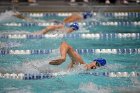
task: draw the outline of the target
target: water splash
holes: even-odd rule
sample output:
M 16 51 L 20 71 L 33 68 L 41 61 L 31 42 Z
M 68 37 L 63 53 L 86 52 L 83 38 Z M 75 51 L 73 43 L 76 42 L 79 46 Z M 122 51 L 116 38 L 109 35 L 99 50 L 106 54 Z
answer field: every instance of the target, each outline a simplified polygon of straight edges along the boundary
M 125 68 L 125 66 L 120 64 L 110 64 L 103 67 L 104 68 L 108 71 L 117 71 L 117 70 Z
M 18 47 L 22 45 L 21 43 L 17 42 L 0 42 L 0 48 L 9 48 Z
M 86 29 L 90 26 L 86 27 L 81 25 L 80 24 L 79 29 L 78 31 L 75 31 L 75 33 L 87 33 L 91 31 L 88 29 Z
M 113 90 L 117 91 L 117 93 L 140 93 L 140 79 L 139 81 L 137 77 L 134 78 L 133 76 L 132 78 L 129 79 L 132 81 L 132 85 L 131 83 L 128 87 L 117 87 Z
M 2 31 L 1 34 L 3 35 L 16 34 L 31 34 L 31 32 L 23 31 L 25 30 L 19 30 L 21 31 L 16 30 L 12 31 L 13 30 L 9 31 Z
M 138 78 L 130 78 L 134 87 L 136 87 L 140 88 L 140 80 L 139 82 Z
M 5 69 L 3 70 L 7 70 L 12 69 L 9 71 L 13 71 L 15 73 L 32 73 L 30 74 L 37 73 L 41 73 L 54 72 L 63 71 L 58 67 L 60 66 L 53 66 L 49 65 L 49 62 L 52 60 L 60 57 L 60 53 L 59 49 L 54 49 L 56 50 L 53 50 L 51 54 L 48 54 L 46 58 L 38 60 L 28 61 L 28 59 L 24 59 L 24 60 L 25 61 L 20 64 L 16 64 L 11 67 L 8 68 L 8 67 Z
M 5 11 L 5 12 L 0 14 L 0 22 L 11 21 L 16 19 L 13 17 L 14 13 L 13 11 Z
M 82 84 L 84 83 L 80 84 L 79 89 L 80 90 L 85 93 L 111 93 L 112 92 L 111 89 L 107 88 L 100 87 L 95 84 L 91 82 L 87 83 Z
M 7 92 L 5 93 L 33 93 L 31 92 L 31 88 L 32 87 L 28 86 L 24 88 L 19 88 L 11 87 L 5 88 L 3 89 Z
M 100 12 L 96 13 L 96 16 L 92 11 L 92 13 L 94 16 L 85 20 L 85 22 L 95 22 L 108 21 L 108 17 L 107 19 L 106 17 L 102 15 L 102 11 L 98 11 Z

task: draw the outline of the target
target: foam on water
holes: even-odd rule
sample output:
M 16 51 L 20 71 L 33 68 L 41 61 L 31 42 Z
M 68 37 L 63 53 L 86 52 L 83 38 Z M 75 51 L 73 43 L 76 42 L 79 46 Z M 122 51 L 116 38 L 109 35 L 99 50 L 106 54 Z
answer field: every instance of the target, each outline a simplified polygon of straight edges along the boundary
M 140 93 L 140 79 L 139 81 L 137 77 L 131 77 L 130 79 L 132 83 L 133 84 L 131 84 L 127 87 L 116 87 L 115 86 L 114 91 L 117 91 L 117 93 Z
M 0 42 L 0 48 L 9 48 L 18 47 L 22 45 L 21 43 L 17 42 Z
M 28 62 L 24 62 L 20 65 L 16 65 L 13 67 L 17 70 L 15 71 L 19 71 L 23 73 L 40 73 L 51 72 L 60 71 L 59 67 L 57 66 L 53 66 L 49 65 L 49 62 L 52 60 L 60 57 L 59 49 L 54 49 L 56 50 L 53 50 L 51 54 L 49 54 L 45 57 L 48 57 L 43 59 L 37 60 L 36 60 Z
M 3 31 L 0 33 L 4 35 L 15 34 L 31 34 L 33 33 L 29 32 L 23 30 L 19 31 L 14 31 L 16 30 L 12 31 L 13 30 L 9 31 Z
M 125 86 L 123 87 L 124 86 L 120 87 L 113 87 L 115 86 L 105 87 L 106 86 L 102 87 L 97 85 L 92 82 L 86 83 L 81 83 L 79 87 L 79 91 L 80 90 L 85 93 L 140 93 L 140 89 L 139 91 L 140 87 L 140 80 L 139 82 L 138 78 L 130 78 L 133 84 L 126 87 Z
M 67 89 L 59 90 L 52 93 L 68 93 L 66 92 L 73 93 L 112 93 L 112 90 L 110 88 L 106 88 L 98 86 L 92 82 L 87 82 L 89 83 L 82 83 L 80 84 L 78 89 L 72 88 L 74 89 Z
M 87 27 L 81 25 L 80 24 L 79 29 L 78 31 L 75 31 L 75 33 L 81 33 L 90 32 L 89 28 L 88 30 Z
M 92 82 L 88 82 L 90 83 L 81 83 L 79 87 L 79 91 L 80 90 L 85 93 L 111 93 L 112 92 L 111 89 L 107 88 L 105 88 L 98 86 Z
M 117 63 L 113 64 L 110 64 L 103 67 L 104 68 L 108 71 L 116 71 L 120 69 L 125 68 L 125 66 L 120 64 L 115 64 Z
M 58 75 L 73 74 L 77 74 L 81 72 L 85 71 L 84 65 L 78 65 L 74 67 L 74 68 L 70 70 L 66 68 L 68 66 L 64 66 L 65 64 L 68 65 L 70 61 L 69 59 L 65 62 L 64 63 L 64 64 L 56 66 L 57 65 L 53 66 L 55 65 L 49 65 L 49 63 L 50 61 L 55 59 L 60 58 L 60 50 L 59 48 L 57 49 L 52 50 L 52 53 L 48 54 L 46 57 L 46 58 L 35 60 L 29 61 L 27 60 L 29 59 L 23 59 L 28 61 L 26 61 L 25 61 L 21 63 L 15 64 L 9 67 L 0 67 L 0 72 L 3 73 L 21 73 L 32 74 L 47 73 L 47 72 L 52 73 L 57 76 Z
M 108 18 L 107 18 L 102 15 L 102 11 L 99 11 L 99 12 L 95 14 L 95 13 L 92 12 L 93 16 L 93 17 L 86 19 L 85 22 L 95 22 L 108 21 Z
M 5 93 L 34 93 L 32 92 L 31 91 L 31 87 L 28 86 L 24 88 L 19 88 L 11 87 L 5 88 L 3 89 L 7 92 Z
M 14 13 L 13 11 L 5 11 L 5 12 L 0 14 L 0 22 L 11 21 L 16 19 L 13 17 Z
M 132 82 L 133 86 L 140 88 L 140 80 L 139 82 L 138 78 L 130 78 Z

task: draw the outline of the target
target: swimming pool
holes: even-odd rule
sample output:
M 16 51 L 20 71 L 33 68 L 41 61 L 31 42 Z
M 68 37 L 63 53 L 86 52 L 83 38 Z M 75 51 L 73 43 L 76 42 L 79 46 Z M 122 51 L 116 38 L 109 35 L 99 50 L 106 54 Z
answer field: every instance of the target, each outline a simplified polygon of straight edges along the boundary
M 0 39 L 1 37 L 0 66 L 0 71 L 5 74 L 10 73 L 10 77 L 6 79 L 6 75 L 1 77 L 0 82 L 0 92 L 3 93 L 50 93 L 104 93 L 121 93 L 128 92 L 132 93 L 139 92 L 140 84 L 139 72 L 140 70 L 139 64 L 140 44 L 140 35 L 139 31 L 140 27 L 140 12 L 112 12 L 98 13 L 94 12 L 94 19 L 85 21 L 80 23 L 80 30 L 71 34 L 67 35 L 59 34 L 55 33 L 46 35 L 26 35 L 34 31 L 41 30 L 43 27 L 54 24 L 45 20 L 56 19 L 61 20 L 72 13 L 23 13 L 26 15 L 35 18 L 40 21 L 36 24 L 23 21 L 12 17 L 8 20 L 1 21 L 0 32 L 1 30 Z M 107 59 L 107 66 L 99 68 L 85 72 L 86 71 L 80 72 L 82 71 L 77 70 L 73 72 L 64 72 L 70 60 L 71 59 L 67 58 L 66 62 L 59 66 L 48 66 L 48 60 L 55 58 L 58 54 L 58 47 L 62 41 L 65 41 L 72 45 L 77 52 L 82 56 L 85 62 L 91 62 L 93 59 L 101 57 Z M 49 77 L 41 79 L 43 77 L 35 77 L 39 80 L 30 79 L 33 77 L 27 78 L 29 80 L 13 79 L 10 78 L 16 78 L 11 76 L 12 73 L 30 73 L 38 71 L 44 71 L 44 69 L 52 69 L 59 70 L 61 73 L 56 73 Z

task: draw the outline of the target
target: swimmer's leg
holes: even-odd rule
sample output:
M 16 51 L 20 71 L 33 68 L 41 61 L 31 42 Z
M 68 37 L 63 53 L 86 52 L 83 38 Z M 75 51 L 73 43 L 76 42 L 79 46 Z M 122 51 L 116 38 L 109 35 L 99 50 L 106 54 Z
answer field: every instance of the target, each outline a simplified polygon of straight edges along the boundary
M 54 60 L 53 59 L 50 63 L 49 61 L 49 64 L 54 65 L 59 65 L 63 63 L 66 59 L 66 56 L 69 49 L 69 47 L 66 42 L 62 42 L 60 46 L 60 50 L 61 58 Z
M 49 61 L 49 64 L 54 65 L 59 65 L 63 63 L 66 59 L 66 58 L 67 53 L 70 57 L 72 61 L 76 61 L 80 63 L 81 64 L 85 64 L 85 63 L 79 54 L 69 45 L 65 42 L 62 42 L 60 48 L 61 58 L 54 60 L 53 59 L 50 63 Z
M 70 57 L 73 63 L 79 64 L 78 63 L 82 64 L 86 64 L 85 63 L 82 58 L 72 47 L 73 46 L 68 45 L 69 47 L 68 54 Z

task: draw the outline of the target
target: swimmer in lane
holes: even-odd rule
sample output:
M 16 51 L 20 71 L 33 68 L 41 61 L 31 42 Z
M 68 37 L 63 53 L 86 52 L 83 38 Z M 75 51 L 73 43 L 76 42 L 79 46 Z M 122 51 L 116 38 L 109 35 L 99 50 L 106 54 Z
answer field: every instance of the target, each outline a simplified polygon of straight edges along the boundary
M 17 18 L 22 19 L 26 21 L 33 22 L 34 22 L 36 21 L 28 17 L 22 15 L 20 12 L 14 11 L 13 17 L 14 16 Z
M 78 23 L 74 22 L 76 21 L 80 21 L 85 19 L 90 18 L 92 17 L 92 13 L 90 12 L 85 12 L 83 13 L 79 13 L 81 14 L 76 13 L 78 14 L 73 14 L 70 16 L 64 19 L 63 23 L 61 23 L 61 22 L 56 25 L 50 26 L 49 26 L 46 28 L 38 32 L 35 32 L 35 34 L 41 34 L 39 35 L 44 34 L 45 34 L 51 31 L 56 31 L 54 30 L 66 28 L 65 31 L 66 33 L 70 33 L 79 29 L 79 27 Z
M 46 28 L 40 31 L 34 33 L 34 34 L 43 35 L 41 34 L 46 34 L 46 33 L 60 29 L 64 29 L 59 31 L 65 31 L 65 33 L 70 33 L 74 31 L 76 31 L 80 28 L 79 27 L 78 23 L 75 22 L 75 23 L 64 25 L 65 24 L 60 24 L 46 27 Z
M 85 20 L 92 17 L 93 16 L 92 12 L 84 12 L 82 13 L 74 13 L 70 16 L 66 17 L 63 21 L 64 22 L 62 22 L 55 20 L 51 22 L 59 22 L 64 24 L 73 22 L 77 22 L 80 21 Z M 30 22 L 38 22 L 33 19 L 27 17 L 23 15 L 19 12 L 17 11 L 12 11 L 15 13 L 12 15 L 20 19 L 23 19 Z
M 79 29 L 79 27 L 78 23 L 74 22 L 76 21 L 80 21 L 85 19 L 90 18 L 92 17 L 92 13 L 90 12 L 86 12 L 82 13 L 75 13 L 70 16 L 66 18 L 65 18 L 63 22 L 60 22 L 56 20 L 54 20 L 54 24 L 55 22 L 56 24 L 57 25 L 49 26 L 40 31 L 32 33 L 35 34 L 36 34 L 40 35 L 45 34 L 49 32 L 59 30 L 57 29 L 62 29 L 66 28 L 65 31 L 66 33 L 70 33 Z M 27 21 L 34 22 L 36 21 L 32 19 L 24 16 L 20 13 L 15 11 L 14 14 L 14 16 L 20 19 L 23 19 Z M 75 23 L 72 23 L 73 22 Z
M 65 23 L 71 23 L 72 22 L 85 20 L 89 18 L 93 17 L 93 16 L 92 12 L 84 12 L 82 13 L 74 13 L 70 16 L 69 16 L 62 21 Z
M 88 64 L 85 62 L 83 60 L 79 54 L 68 44 L 66 42 L 62 42 L 60 46 L 60 48 L 61 58 L 53 60 L 48 63 L 51 65 L 59 65 L 63 63 L 66 59 L 66 55 L 68 54 L 70 56 L 71 60 L 71 62 L 68 66 L 69 70 L 70 69 L 74 67 L 74 65 L 80 65 L 78 64 L 82 65 L 83 64 L 85 69 L 87 70 L 92 69 L 96 69 L 97 67 L 104 66 L 106 64 L 106 60 L 101 58 L 96 59 L 92 61 L 92 62 Z

